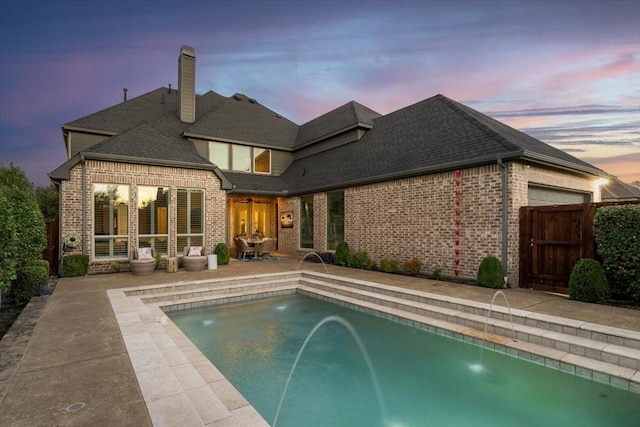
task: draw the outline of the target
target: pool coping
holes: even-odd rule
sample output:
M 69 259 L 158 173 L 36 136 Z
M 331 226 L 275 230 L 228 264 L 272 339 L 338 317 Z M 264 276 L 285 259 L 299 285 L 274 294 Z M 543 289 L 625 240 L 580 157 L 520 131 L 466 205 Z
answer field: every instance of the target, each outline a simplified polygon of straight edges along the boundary
M 598 372 L 595 360 L 587 363 L 578 356 L 550 348 L 546 355 L 532 349 L 530 344 L 488 334 L 486 338 L 471 332 L 471 328 L 433 319 L 426 322 L 418 316 L 414 318 L 408 313 L 388 308 L 383 311 L 369 307 L 365 300 L 357 303 L 336 294 L 330 295 L 295 283 L 266 290 L 257 294 L 208 297 L 197 302 L 170 304 L 166 302 L 145 303 L 146 292 L 178 285 L 169 283 L 107 290 L 107 292 L 148 411 L 155 426 L 178 424 L 184 425 L 235 426 L 265 426 L 269 425 L 241 394 L 183 333 L 169 318 L 163 309 L 191 308 L 293 293 L 307 294 L 397 322 L 477 345 L 484 345 L 492 350 L 585 378 L 640 393 L 640 372 L 621 367 L 618 373 L 612 375 Z M 209 279 L 179 282 L 183 285 L 271 278 L 280 276 L 301 277 L 306 275 L 339 277 L 328 274 L 300 270 L 295 273 L 276 273 L 240 276 L 233 278 Z M 354 279 L 347 280 L 371 284 L 381 288 L 393 289 L 398 287 Z M 440 299 L 460 302 L 459 298 L 437 295 Z M 430 294 L 425 292 L 403 289 L 403 293 Z M 487 305 L 464 299 L 468 304 Z

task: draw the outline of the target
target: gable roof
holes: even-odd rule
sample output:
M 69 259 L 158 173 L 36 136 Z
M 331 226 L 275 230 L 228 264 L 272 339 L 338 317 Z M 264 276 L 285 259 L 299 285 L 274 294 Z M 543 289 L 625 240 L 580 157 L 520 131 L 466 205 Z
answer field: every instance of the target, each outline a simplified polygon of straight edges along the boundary
M 605 175 L 602 171 L 563 152 L 477 112 L 442 95 L 437 95 L 374 120 L 376 125 L 358 141 L 294 161 L 282 174 L 282 178 L 289 183 L 291 194 L 300 194 L 304 192 L 323 191 L 355 185 L 426 174 L 463 167 L 493 163 L 500 159 L 506 161 L 516 159 L 555 163 L 582 173 Z
M 361 127 L 369 129 L 373 126 L 375 119 L 382 115 L 365 106 L 354 101 L 351 101 L 300 126 L 300 128 L 293 149 L 299 149 L 325 138 L 350 130 L 356 127 Z
M 640 200 L 640 188 L 625 183 L 617 179 L 613 179 L 601 187 L 601 196 L 603 201 L 612 200 Z

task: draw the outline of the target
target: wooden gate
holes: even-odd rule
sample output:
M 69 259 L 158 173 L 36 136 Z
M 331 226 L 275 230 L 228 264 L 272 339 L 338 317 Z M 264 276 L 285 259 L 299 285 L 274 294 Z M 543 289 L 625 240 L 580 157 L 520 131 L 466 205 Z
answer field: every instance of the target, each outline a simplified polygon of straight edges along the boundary
M 58 219 L 46 219 L 45 221 L 47 238 L 47 245 L 42 254 L 42 258 L 48 261 L 50 266 L 50 275 L 57 275 L 59 247 L 59 234 Z
M 568 293 L 569 276 L 576 262 L 582 258 L 594 258 L 594 243 L 592 227 L 596 204 L 570 205 L 533 207 L 520 207 L 520 287 L 532 287 L 539 290 Z
M 635 201 L 612 202 L 529 207 L 521 207 L 519 213 L 520 235 L 520 286 L 540 290 L 565 293 L 569 293 L 568 283 L 571 272 L 577 261 L 583 258 L 599 259 L 596 253 L 593 231 L 593 222 L 597 207 L 608 205 L 635 204 Z

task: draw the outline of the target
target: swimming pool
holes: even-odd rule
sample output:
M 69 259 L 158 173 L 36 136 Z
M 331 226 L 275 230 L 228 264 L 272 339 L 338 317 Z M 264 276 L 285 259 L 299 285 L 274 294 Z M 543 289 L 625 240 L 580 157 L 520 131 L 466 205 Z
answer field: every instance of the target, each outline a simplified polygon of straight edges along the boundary
M 278 418 L 278 426 L 373 426 L 380 425 L 399 426 L 458 426 L 462 425 L 521 426 L 600 426 L 604 425 L 635 426 L 640 424 L 640 395 L 487 350 L 482 351 L 482 371 L 471 368 L 480 361 L 481 348 L 301 295 L 294 294 L 242 303 L 167 313 L 172 320 L 248 400 L 268 422 L 273 422 L 286 381 L 297 354 L 310 331 L 326 316 L 339 315 L 353 325 L 369 353 L 381 394 L 382 406 L 376 394 L 374 384 L 363 355 L 352 336 L 341 324 L 330 322 L 321 327 L 310 340 L 293 375 Z

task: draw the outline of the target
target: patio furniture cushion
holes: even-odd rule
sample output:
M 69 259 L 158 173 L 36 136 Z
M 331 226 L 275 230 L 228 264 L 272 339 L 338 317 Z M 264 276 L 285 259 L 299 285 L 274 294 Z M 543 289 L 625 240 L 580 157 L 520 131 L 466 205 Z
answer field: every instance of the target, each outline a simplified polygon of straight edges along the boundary
M 155 254 L 153 248 L 139 248 L 132 250 L 132 258 L 130 261 L 130 269 L 133 275 L 148 275 L 153 273 L 155 269 L 156 265 Z
M 198 271 L 206 269 L 207 257 L 201 254 L 204 252 L 204 248 L 199 246 L 193 246 L 191 247 L 184 247 L 183 254 L 184 254 L 183 261 L 183 265 L 186 271 Z M 196 253 L 200 255 L 190 255 Z

